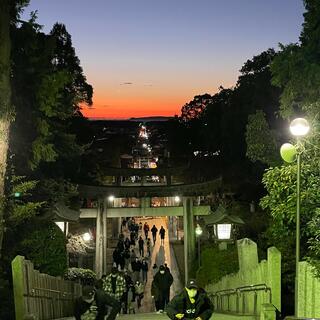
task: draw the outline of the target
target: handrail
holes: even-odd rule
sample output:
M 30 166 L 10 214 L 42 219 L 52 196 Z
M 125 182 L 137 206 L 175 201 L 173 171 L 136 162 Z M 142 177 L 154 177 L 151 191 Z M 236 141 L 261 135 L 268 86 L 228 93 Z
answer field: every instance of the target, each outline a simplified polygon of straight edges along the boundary
M 232 295 L 236 295 L 236 312 L 244 314 L 246 310 L 246 301 L 244 296 L 246 292 L 247 293 L 254 292 L 254 315 L 257 315 L 257 291 L 264 291 L 269 293 L 269 303 L 273 302 L 272 301 L 272 295 L 271 288 L 264 284 L 257 284 L 255 285 L 250 285 L 242 286 L 232 289 L 226 289 L 217 291 L 213 293 L 209 293 L 209 297 L 213 300 L 217 299 L 216 300 L 216 306 L 217 310 L 224 311 L 230 311 L 230 298 Z M 222 310 L 223 304 L 223 297 L 227 297 L 227 310 Z M 242 307 L 240 312 L 240 299 L 242 295 Z

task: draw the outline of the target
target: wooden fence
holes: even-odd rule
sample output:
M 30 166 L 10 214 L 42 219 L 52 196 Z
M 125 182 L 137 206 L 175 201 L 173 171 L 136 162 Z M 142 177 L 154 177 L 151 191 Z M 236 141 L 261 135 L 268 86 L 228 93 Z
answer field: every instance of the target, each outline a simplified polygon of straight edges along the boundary
M 74 299 L 81 295 L 81 285 L 73 282 L 64 280 L 60 278 L 47 275 L 35 270 L 32 262 L 27 260 L 22 256 L 16 256 L 12 262 L 13 282 L 16 320 L 22 320 L 33 317 L 38 320 L 54 319 L 72 316 L 73 312 L 73 305 Z

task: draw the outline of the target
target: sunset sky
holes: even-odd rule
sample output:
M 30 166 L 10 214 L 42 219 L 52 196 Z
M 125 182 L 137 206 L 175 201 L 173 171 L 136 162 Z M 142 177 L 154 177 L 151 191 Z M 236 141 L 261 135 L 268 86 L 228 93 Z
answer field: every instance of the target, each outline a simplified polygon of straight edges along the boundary
M 64 23 L 72 37 L 73 43 L 88 81 L 94 87 L 94 105 L 90 108 L 86 108 L 82 111 L 87 117 L 101 118 L 122 118 L 163 115 L 170 116 L 180 113 L 181 106 L 191 100 L 196 95 L 206 93 L 214 94 L 219 86 L 230 87 L 234 85 L 238 76 L 238 71 L 246 60 L 271 47 L 277 48 L 279 42 L 284 43 L 297 42 L 303 20 L 303 0 L 90 0 L 31 0 L 31 4 L 25 11 L 24 18 L 33 10 L 38 10 L 38 22 L 44 26 L 44 31 L 48 33 L 56 21 Z

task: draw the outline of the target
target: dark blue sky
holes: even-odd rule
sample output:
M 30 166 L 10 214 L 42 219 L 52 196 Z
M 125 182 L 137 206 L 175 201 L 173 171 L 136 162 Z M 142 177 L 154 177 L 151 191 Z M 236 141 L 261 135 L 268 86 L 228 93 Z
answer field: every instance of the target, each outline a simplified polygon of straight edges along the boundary
M 133 115 L 170 114 L 178 113 L 181 106 L 195 95 L 206 92 L 215 93 L 220 84 L 226 87 L 234 85 L 238 75 L 238 71 L 246 60 L 271 47 L 276 47 L 279 42 L 286 43 L 297 42 L 301 28 L 304 10 L 302 0 L 91 0 L 31 0 L 31 4 L 26 10 L 26 14 L 32 10 L 38 10 L 39 23 L 44 25 L 46 33 L 56 21 L 64 23 L 72 36 L 73 42 L 89 82 L 93 84 L 95 91 L 95 109 L 91 110 L 91 115 L 113 117 L 125 117 Z M 130 81 L 131 85 L 122 85 Z

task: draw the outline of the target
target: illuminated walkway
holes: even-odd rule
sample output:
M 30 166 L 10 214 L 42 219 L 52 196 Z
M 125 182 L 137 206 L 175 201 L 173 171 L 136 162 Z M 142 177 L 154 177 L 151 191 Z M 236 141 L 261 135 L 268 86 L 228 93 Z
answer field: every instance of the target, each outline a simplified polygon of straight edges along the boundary
M 152 250 L 151 259 L 149 266 L 148 277 L 147 282 L 145 286 L 145 293 L 142 306 L 138 312 L 141 313 L 152 312 L 155 310 L 154 306 L 154 302 L 151 296 L 151 286 L 153 278 L 153 274 L 152 267 L 155 262 L 158 267 L 162 264 L 167 263 L 168 267 L 169 267 L 174 279 L 173 285 L 171 287 L 170 296 L 171 298 L 181 290 L 182 288 L 180 281 L 179 271 L 178 271 L 176 262 L 175 257 L 170 245 L 168 228 L 167 218 L 161 217 L 162 218 L 144 219 L 138 219 L 143 223 L 147 221 L 151 229 L 154 223 L 158 230 L 157 239 L 155 245 Z M 160 241 L 159 230 L 162 225 L 166 230 L 166 234 L 164 244 L 164 246 L 160 246 Z M 152 240 L 152 235 L 150 231 L 149 236 Z

